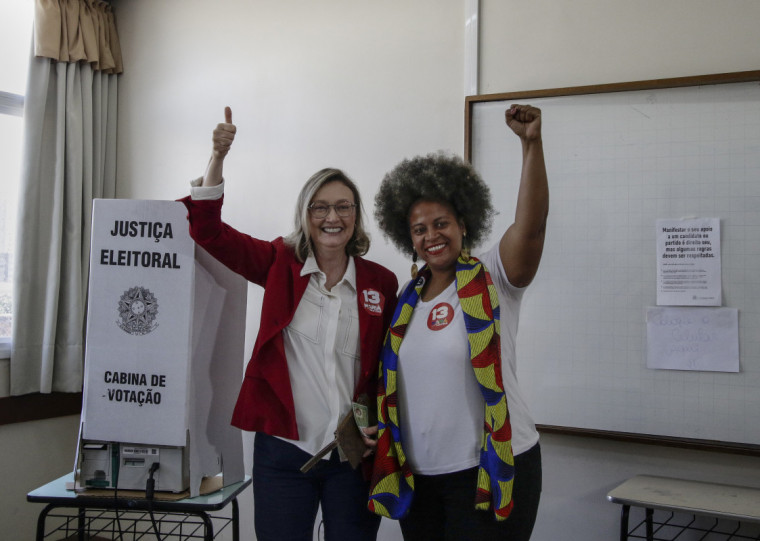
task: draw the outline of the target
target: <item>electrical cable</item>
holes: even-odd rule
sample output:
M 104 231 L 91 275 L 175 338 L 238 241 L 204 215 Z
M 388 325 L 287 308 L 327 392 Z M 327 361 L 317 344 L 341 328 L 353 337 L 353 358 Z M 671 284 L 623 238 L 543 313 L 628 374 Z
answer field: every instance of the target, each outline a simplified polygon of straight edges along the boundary
M 162 541 L 153 511 L 153 507 L 155 483 L 154 474 L 160 468 L 160 463 L 155 462 L 150 466 L 148 479 L 146 482 L 146 498 L 150 503 L 148 510 L 152 525 L 157 541 Z
M 111 459 L 113 464 L 114 447 L 115 445 L 115 452 L 117 464 L 118 467 L 112 472 L 115 478 L 113 483 L 114 487 L 114 509 L 116 525 L 119 540 L 123 539 L 123 532 L 120 521 L 119 508 L 117 503 L 118 497 L 118 488 L 120 465 L 120 449 L 117 443 L 111 442 Z

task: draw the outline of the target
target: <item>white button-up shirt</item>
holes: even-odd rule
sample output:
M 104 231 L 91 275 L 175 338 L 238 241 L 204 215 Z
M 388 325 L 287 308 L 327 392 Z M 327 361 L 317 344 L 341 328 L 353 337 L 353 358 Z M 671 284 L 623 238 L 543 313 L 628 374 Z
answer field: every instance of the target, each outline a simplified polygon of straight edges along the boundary
M 344 277 L 329 291 L 325 287 L 326 276 L 319 268 L 314 257 L 310 255 L 304 264 L 300 275 L 311 275 L 308 285 L 291 322 L 283 332 L 284 342 L 300 440 L 291 442 L 310 454 L 314 454 L 333 440 L 339 419 L 350 410 L 357 377 L 360 371 L 358 307 L 356 297 L 356 274 L 354 260 L 350 257 Z

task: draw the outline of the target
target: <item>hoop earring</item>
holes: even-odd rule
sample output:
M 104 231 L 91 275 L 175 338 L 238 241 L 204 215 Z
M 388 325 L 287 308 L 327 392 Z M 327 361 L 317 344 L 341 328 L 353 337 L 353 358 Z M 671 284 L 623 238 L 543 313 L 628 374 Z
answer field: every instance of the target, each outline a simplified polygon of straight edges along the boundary
M 412 257 L 413 263 L 411 267 L 411 276 L 413 280 L 417 277 L 418 271 L 417 259 L 418 257 L 416 251 L 414 251 Z

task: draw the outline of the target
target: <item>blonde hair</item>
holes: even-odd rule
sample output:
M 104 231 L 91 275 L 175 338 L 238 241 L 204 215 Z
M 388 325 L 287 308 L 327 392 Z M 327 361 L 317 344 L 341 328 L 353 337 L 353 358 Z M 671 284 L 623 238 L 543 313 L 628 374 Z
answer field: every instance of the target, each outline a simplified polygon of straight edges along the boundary
M 335 181 L 341 182 L 352 191 L 356 208 L 356 218 L 354 232 L 346 247 L 346 254 L 350 256 L 362 256 L 366 254 L 370 245 L 370 238 L 364 227 L 364 209 L 358 189 L 354 182 L 339 169 L 331 168 L 326 168 L 319 171 L 310 177 L 302 188 L 297 200 L 294 219 L 294 231 L 284 239 L 286 244 L 294 249 L 296 257 L 300 262 L 304 262 L 308 256 L 314 252 L 309 229 L 309 212 L 308 207 L 316 193 L 327 183 Z

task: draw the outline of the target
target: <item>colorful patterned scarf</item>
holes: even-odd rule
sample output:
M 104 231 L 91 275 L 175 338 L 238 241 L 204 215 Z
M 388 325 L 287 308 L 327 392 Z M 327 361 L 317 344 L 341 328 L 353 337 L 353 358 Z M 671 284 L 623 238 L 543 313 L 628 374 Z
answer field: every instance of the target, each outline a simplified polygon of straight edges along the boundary
M 456 287 L 468 335 L 471 362 L 485 403 L 484 430 L 481 447 L 475 507 L 482 510 L 492 508 L 497 520 L 505 520 L 511 512 L 514 465 L 511 444 L 511 425 L 501 376 L 499 304 L 496 290 L 486 267 L 476 257 L 465 260 L 460 257 L 456 268 Z M 423 268 L 417 279 L 411 282 L 401 295 L 382 349 L 379 379 L 378 402 L 378 441 L 372 478 L 368 508 L 375 513 L 395 519 L 403 518 L 410 508 L 414 487 L 414 478 L 403 451 L 398 405 L 397 384 L 398 352 L 412 314 L 426 280 L 430 280 L 430 270 Z

